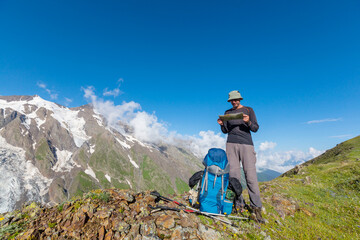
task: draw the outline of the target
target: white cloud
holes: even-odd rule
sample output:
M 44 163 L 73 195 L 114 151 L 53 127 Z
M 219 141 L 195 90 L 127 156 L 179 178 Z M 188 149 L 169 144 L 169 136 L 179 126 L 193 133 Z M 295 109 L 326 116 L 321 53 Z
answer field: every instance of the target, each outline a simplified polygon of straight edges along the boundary
M 161 123 L 158 122 L 157 117 L 153 114 L 149 114 L 143 111 L 142 112 L 138 112 L 136 113 L 134 118 L 133 118 L 128 122 L 131 127 L 133 127 L 134 131 L 134 136 L 137 138 L 147 142 L 159 142 L 164 139 L 167 135 L 168 131 L 165 125 Z
M 46 85 L 41 83 L 37 83 L 38 87 L 45 89 L 46 89 Z
M 129 123 L 131 119 L 135 118 L 138 110 L 142 109 L 141 108 L 140 104 L 133 102 L 134 101 L 128 102 L 124 102 L 120 105 L 115 105 L 113 101 L 105 101 L 100 98 L 98 99 L 94 92 L 95 88 L 91 86 L 86 88 L 82 88 L 85 94 L 84 97 L 91 101 L 96 111 L 105 117 L 108 122 L 108 125 L 118 130 L 122 131 L 122 128 L 118 126 L 119 121 L 126 122 L 124 123 Z
M 312 158 L 314 158 L 322 154 L 323 152 L 324 154 L 324 151 L 315 149 L 316 148 L 310 147 L 309 149 L 309 153 Z
M 330 136 L 330 138 L 348 138 L 352 136 L 351 134 L 344 134 L 344 135 Z
M 116 97 L 120 94 L 122 93 L 119 88 L 116 88 L 112 90 L 109 90 L 106 88 L 103 93 L 104 96 L 112 96 Z
M 50 96 L 50 98 L 54 100 L 58 98 L 58 94 L 52 92 L 51 90 L 47 88 L 46 84 L 43 83 L 39 83 L 38 81 L 37 86 L 45 90 Z
M 261 150 L 259 146 L 259 150 L 257 153 L 257 168 L 262 169 L 271 169 L 282 173 L 286 171 L 291 169 L 297 165 L 305 162 L 322 154 L 325 151 L 318 150 L 312 147 L 309 148 L 308 151 L 291 150 L 289 151 L 273 151 L 269 148 Z
M 326 118 L 328 119 L 314 120 L 312 120 L 305 123 L 309 124 L 319 123 L 330 122 L 334 122 L 342 120 L 342 118 Z
M 54 100 L 58 98 L 58 94 L 50 94 L 50 98 Z
M 65 106 L 68 106 L 73 100 L 65 97 Z
M 120 90 L 120 86 L 123 81 L 123 80 L 121 77 L 117 82 L 117 86 L 118 84 L 117 88 L 116 88 L 112 90 L 104 89 L 103 94 L 105 96 L 111 96 L 116 97 L 121 94 L 124 93 Z
M 261 151 L 264 151 L 270 149 L 272 149 L 276 147 L 277 143 L 273 142 L 272 142 L 264 141 L 266 142 L 262 142 L 259 147 L 260 152 Z
M 95 90 L 92 86 L 82 89 L 85 93 L 84 97 L 91 101 L 96 111 L 105 117 L 108 125 L 122 133 L 126 132 L 125 131 L 120 123 L 124 123 L 131 127 L 133 136 L 138 139 L 146 142 L 155 143 L 163 140 L 166 135 L 167 137 L 168 131 L 165 124 L 159 122 L 155 114 L 150 114 L 144 111 L 141 111 L 141 107 L 139 103 L 133 102 L 135 101 L 127 102 L 123 101 L 121 105 L 115 105 L 113 101 L 106 101 L 101 98 L 98 98 L 94 92 Z
M 191 150 L 197 157 L 201 158 L 205 157 L 205 156 L 210 148 L 220 148 L 225 149 L 226 139 L 220 135 L 220 133 L 216 134 L 212 131 L 208 130 L 210 131 L 200 131 L 199 136 L 193 136 L 189 137 L 190 145 L 189 145 Z
M 133 136 L 139 140 L 150 143 L 155 143 L 164 142 L 170 144 L 176 144 L 183 145 L 190 149 L 196 156 L 201 158 L 205 156 L 208 150 L 215 147 L 224 149 L 226 140 L 219 134 L 221 133 L 216 134 L 212 131 L 201 131 L 198 136 L 190 136 L 178 134 L 174 131 L 169 131 L 167 123 L 160 122 L 154 113 L 151 114 L 141 110 L 140 104 L 132 101 L 128 102 L 123 101 L 120 105 L 115 105 L 113 101 L 106 101 L 96 96 L 94 87 L 91 86 L 86 88 L 81 88 L 84 92 L 84 97 L 92 103 L 96 111 L 105 117 L 108 125 L 122 133 L 126 132 L 120 123 L 130 126 Z

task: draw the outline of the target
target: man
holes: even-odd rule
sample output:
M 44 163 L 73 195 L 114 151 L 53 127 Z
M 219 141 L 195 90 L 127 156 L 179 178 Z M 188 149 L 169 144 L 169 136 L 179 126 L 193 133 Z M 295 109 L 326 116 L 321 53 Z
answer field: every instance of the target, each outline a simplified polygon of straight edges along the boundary
M 221 125 L 221 129 L 223 133 L 228 134 L 226 148 L 227 157 L 230 165 L 230 177 L 234 177 L 241 181 L 241 173 L 240 160 L 243 167 L 249 195 L 250 199 L 250 206 L 254 213 L 258 222 L 263 223 L 265 222 L 261 214 L 262 203 L 260 197 L 260 193 L 258 184 L 255 164 L 256 162 L 256 158 L 252 139 L 250 130 L 251 131 L 256 133 L 259 128 L 255 114 L 252 108 L 241 105 L 239 101 L 243 99 L 238 91 L 230 91 L 228 101 L 232 104 L 232 108 L 226 111 L 225 114 L 234 114 L 243 113 L 243 119 L 234 119 L 223 122 L 220 118 L 216 121 Z M 235 207 L 238 208 L 244 209 L 245 205 L 245 202 L 241 195 L 235 200 Z

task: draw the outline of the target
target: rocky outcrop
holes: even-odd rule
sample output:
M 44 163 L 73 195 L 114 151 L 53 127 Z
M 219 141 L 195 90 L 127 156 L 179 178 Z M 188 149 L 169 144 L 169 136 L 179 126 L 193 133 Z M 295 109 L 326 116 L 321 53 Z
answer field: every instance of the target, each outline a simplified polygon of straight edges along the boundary
M 221 238 L 226 239 L 230 238 L 240 232 L 235 228 L 226 226 L 219 222 L 210 222 L 213 224 L 208 224 L 200 219 L 195 213 L 189 213 L 182 211 L 153 211 L 149 206 L 161 205 L 174 208 L 179 207 L 173 203 L 158 202 L 155 197 L 151 195 L 149 191 L 146 192 L 136 193 L 130 190 L 123 190 L 112 189 L 104 191 L 100 190 L 93 191 L 83 196 L 83 198 L 78 198 L 50 208 L 44 208 L 34 203 L 24 207 L 21 210 L 6 214 L 0 218 L 0 238 L 29 239 L 104 239 L 108 240 L 113 239 L 204 239 L 208 240 Z

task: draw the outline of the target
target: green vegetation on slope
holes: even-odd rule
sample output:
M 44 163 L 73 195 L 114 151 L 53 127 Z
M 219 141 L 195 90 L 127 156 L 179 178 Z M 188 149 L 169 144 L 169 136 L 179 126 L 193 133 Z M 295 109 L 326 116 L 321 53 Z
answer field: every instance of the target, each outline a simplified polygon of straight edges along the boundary
M 75 177 L 72 184 L 70 190 L 69 188 L 69 193 L 71 197 L 76 196 L 82 196 L 83 194 L 95 189 L 98 189 L 99 187 L 89 175 L 82 171 L 80 171 Z
M 177 177 L 175 183 L 176 183 L 176 187 L 178 192 L 179 193 L 181 194 L 190 190 L 190 189 L 187 183 L 184 182 L 184 181 Z
M 121 182 L 120 183 L 117 179 L 113 178 L 112 181 L 113 186 L 118 189 L 130 189 L 130 187 L 127 183 Z
M 261 191 L 265 207 L 267 212 L 264 217 L 270 222 L 259 228 L 273 239 L 360 239 L 360 198 L 359 187 L 360 165 L 360 136 L 338 145 L 320 156 L 284 174 L 279 178 L 267 183 L 261 184 Z M 292 214 L 279 217 L 281 209 L 286 209 L 286 206 L 277 206 L 274 200 L 275 195 L 281 198 L 296 202 L 296 211 Z
M 81 165 L 86 167 L 87 165 L 87 158 L 85 152 L 86 151 L 82 148 L 79 153 L 78 158 L 78 160 Z
M 42 173 L 46 175 L 50 173 L 51 170 L 50 170 L 56 162 L 56 160 L 51 151 L 48 143 L 46 139 L 42 139 L 38 144 L 37 149 L 36 147 L 35 157 L 37 161 L 36 160 L 36 165 Z
M 91 155 L 89 164 L 93 169 L 102 170 L 106 171 L 105 170 L 109 171 L 110 174 L 119 176 L 120 175 L 128 176 L 131 175 L 130 167 L 130 163 L 124 159 L 125 158 L 118 153 L 110 146 L 107 147 L 107 149 L 101 148 L 97 146 L 95 153 Z
M 112 185 L 110 181 L 109 183 L 109 180 L 106 178 L 104 173 L 100 171 L 95 171 L 96 177 L 99 181 L 101 185 L 104 189 L 108 189 L 111 188 Z
M 160 192 L 170 194 L 174 194 L 175 192 L 173 188 L 171 183 L 170 178 L 167 173 L 163 171 L 146 155 L 145 155 L 140 167 L 141 170 L 143 175 L 144 182 L 146 189 L 155 189 Z
M 113 143 L 100 136 L 96 137 L 96 150 L 91 156 L 89 162 L 89 166 L 95 171 L 96 177 L 100 182 L 103 189 L 115 187 L 116 188 L 129 189 L 129 185 L 125 182 L 124 184 L 125 178 L 132 180 L 134 175 L 133 171 L 133 167 L 130 162 L 123 157 L 118 151 Z M 112 176 L 110 183 L 105 177 L 105 172 Z M 123 181 L 116 180 L 115 177 Z

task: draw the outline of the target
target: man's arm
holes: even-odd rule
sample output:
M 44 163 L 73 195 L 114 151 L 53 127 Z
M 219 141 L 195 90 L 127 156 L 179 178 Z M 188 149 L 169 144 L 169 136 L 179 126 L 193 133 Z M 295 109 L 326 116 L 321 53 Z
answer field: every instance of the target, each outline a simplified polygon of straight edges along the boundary
M 229 132 L 227 126 L 227 121 L 223 122 L 225 121 L 223 121 L 219 118 L 217 121 L 218 123 L 221 127 L 221 131 L 225 134 Z M 228 114 L 227 113 L 227 111 L 225 111 L 224 115 Z
M 226 126 L 226 122 L 224 122 L 219 118 L 217 121 L 220 126 L 221 126 L 221 130 L 224 134 L 228 133 L 228 130 Z
M 245 114 L 244 119 L 245 122 L 252 132 L 257 132 L 259 128 L 259 125 L 258 125 L 256 116 L 252 108 L 248 108 L 249 110 L 249 114 L 247 117 Z

